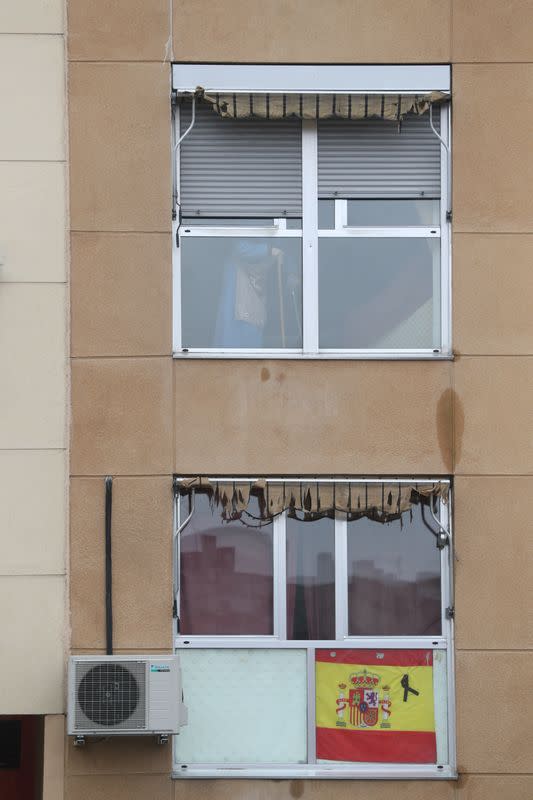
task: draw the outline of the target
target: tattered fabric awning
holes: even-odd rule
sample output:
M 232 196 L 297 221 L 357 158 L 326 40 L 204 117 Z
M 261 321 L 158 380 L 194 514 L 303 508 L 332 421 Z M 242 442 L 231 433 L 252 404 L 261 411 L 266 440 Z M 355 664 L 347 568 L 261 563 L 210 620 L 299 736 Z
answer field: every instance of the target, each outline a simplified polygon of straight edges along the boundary
M 281 119 L 287 118 L 310 119 L 321 119 L 336 118 L 358 120 L 373 118 L 399 122 L 409 113 L 420 115 L 425 113 L 433 103 L 440 103 L 450 97 L 444 92 L 434 92 L 422 94 L 353 94 L 341 93 L 337 94 L 257 93 L 206 93 L 200 86 L 195 93 L 196 97 L 211 105 L 212 109 L 220 116 L 242 119 L 246 118 Z
M 448 502 L 449 482 L 441 481 L 419 483 L 415 482 L 371 482 L 344 480 L 332 481 L 288 481 L 259 479 L 255 480 L 221 481 L 198 476 L 176 480 L 176 490 L 183 496 L 193 491 L 207 493 L 213 506 L 219 509 L 223 520 L 237 519 L 247 511 L 252 496 L 258 499 L 260 519 L 269 519 L 285 511 L 301 513 L 306 520 L 326 516 L 333 517 L 336 512 L 347 513 L 349 521 L 365 517 L 381 522 L 386 522 L 400 518 L 404 512 L 421 503 L 429 503 L 433 497 Z

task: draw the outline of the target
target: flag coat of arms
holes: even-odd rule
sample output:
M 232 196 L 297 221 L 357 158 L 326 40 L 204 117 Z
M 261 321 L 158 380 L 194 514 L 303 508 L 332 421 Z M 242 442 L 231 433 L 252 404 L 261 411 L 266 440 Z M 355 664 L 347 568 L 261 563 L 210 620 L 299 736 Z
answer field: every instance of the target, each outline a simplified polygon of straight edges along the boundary
M 317 758 L 323 760 L 353 762 L 410 763 L 436 763 L 436 746 L 433 679 L 433 650 L 372 650 L 350 649 L 331 650 L 321 649 L 316 651 L 316 738 Z

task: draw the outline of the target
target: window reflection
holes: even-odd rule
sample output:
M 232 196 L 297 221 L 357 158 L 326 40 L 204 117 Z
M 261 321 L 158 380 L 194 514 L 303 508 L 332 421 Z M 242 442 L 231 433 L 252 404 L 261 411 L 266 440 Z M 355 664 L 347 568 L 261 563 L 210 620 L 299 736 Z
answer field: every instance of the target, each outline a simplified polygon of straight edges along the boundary
M 350 635 L 370 636 L 389 635 L 437 635 L 441 633 L 440 551 L 436 547 L 434 538 L 421 521 L 419 508 L 414 508 L 412 520 L 409 512 L 404 513 L 402 523 L 398 520 L 383 524 L 364 518 L 348 524 L 348 622 Z
M 195 513 L 181 535 L 180 548 L 180 630 L 181 634 L 243 635 L 247 634 L 268 635 L 273 634 L 273 553 L 272 522 L 256 528 L 256 521 L 244 514 L 243 521 L 222 522 L 220 509 L 210 507 L 208 494 L 197 494 L 195 500 Z M 189 512 L 188 498 L 181 498 L 181 516 L 184 520 Z M 259 511 L 256 498 L 250 498 L 249 513 L 256 516 Z M 251 527 L 245 524 L 247 516 Z

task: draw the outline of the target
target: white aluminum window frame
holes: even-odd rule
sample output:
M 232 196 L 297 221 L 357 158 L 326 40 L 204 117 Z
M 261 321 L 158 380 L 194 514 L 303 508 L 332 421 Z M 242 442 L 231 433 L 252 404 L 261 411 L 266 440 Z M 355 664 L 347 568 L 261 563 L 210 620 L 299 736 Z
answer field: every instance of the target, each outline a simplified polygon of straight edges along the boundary
M 186 226 L 177 219 L 172 225 L 173 303 L 173 358 L 222 358 L 255 359 L 259 358 L 294 359 L 448 359 L 452 358 L 451 339 L 451 226 L 448 212 L 450 208 L 451 140 L 449 103 L 440 107 L 441 121 L 441 176 L 440 223 L 434 226 L 360 227 L 346 226 L 346 200 L 336 200 L 335 230 L 318 229 L 318 168 L 317 151 L 318 143 L 317 120 L 302 120 L 302 198 L 303 230 L 286 228 L 286 219 L 275 219 L 273 226 L 258 227 L 238 226 Z M 180 241 L 196 237 L 223 237 L 302 238 L 302 304 L 303 336 L 302 348 L 259 349 L 255 348 L 197 348 L 184 346 L 182 342 L 181 252 Z M 394 348 L 390 349 L 332 349 L 319 347 L 319 305 L 318 240 L 322 237 L 383 237 L 440 238 L 439 258 L 440 266 L 440 293 L 438 313 L 433 316 L 438 329 L 434 331 L 434 338 L 440 342 L 438 346 L 421 349 Z M 178 146 L 175 161 L 175 182 L 179 205 L 180 183 Z M 180 131 L 178 107 L 175 130 Z
M 440 551 L 441 571 L 441 634 L 437 636 L 350 636 L 348 632 L 348 524 L 344 513 L 335 516 L 335 640 L 292 640 L 286 638 L 286 511 L 273 519 L 273 635 L 184 635 L 179 632 L 180 603 L 179 592 L 180 560 L 180 497 L 176 496 L 174 504 L 174 589 L 177 618 L 174 627 L 174 647 L 177 654 L 186 649 L 293 649 L 307 650 L 307 764 L 259 764 L 225 763 L 185 764 L 177 758 L 179 739 L 174 738 L 173 778 L 245 778 L 392 779 L 453 779 L 457 777 L 456 756 L 454 633 L 454 615 L 447 612 L 454 607 L 453 578 L 453 536 L 450 510 L 451 496 L 447 504 L 439 502 L 438 521 L 449 536 L 449 543 Z M 381 764 L 379 763 L 329 764 L 317 763 L 316 753 L 315 696 L 315 649 L 332 647 L 339 649 L 432 649 L 446 652 L 448 764 Z M 366 479 L 367 483 L 419 483 L 450 482 L 439 478 L 412 479 Z M 225 482 L 252 480 L 257 478 L 214 477 L 209 480 Z M 268 479 L 272 482 L 296 482 L 294 478 Z M 314 480 L 321 483 L 329 481 L 323 478 Z M 301 479 L 310 484 L 314 479 Z

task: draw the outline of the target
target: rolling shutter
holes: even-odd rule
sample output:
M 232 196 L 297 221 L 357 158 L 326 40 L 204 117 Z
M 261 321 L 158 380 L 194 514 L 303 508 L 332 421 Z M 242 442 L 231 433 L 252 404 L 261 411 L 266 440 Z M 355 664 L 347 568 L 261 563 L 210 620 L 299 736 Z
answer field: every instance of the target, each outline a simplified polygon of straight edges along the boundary
M 320 198 L 436 198 L 440 197 L 440 142 L 430 128 L 429 113 L 418 116 L 411 115 L 405 118 L 399 131 L 397 125 L 377 119 L 354 121 L 339 119 L 319 120 L 318 125 L 318 182 Z M 438 131 L 439 115 L 434 113 L 434 124 Z
M 197 106 L 195 126 L 180 146 L 180 202 L 183 216 L 218 217 L 299 217 L 302 213 L 301 121 L 297 120 L 226 119 L 214 114 L 210 107 L 200 102 Z M 190 124 L 190 104 L 181 104 L 180 127 L 182 134 Z

